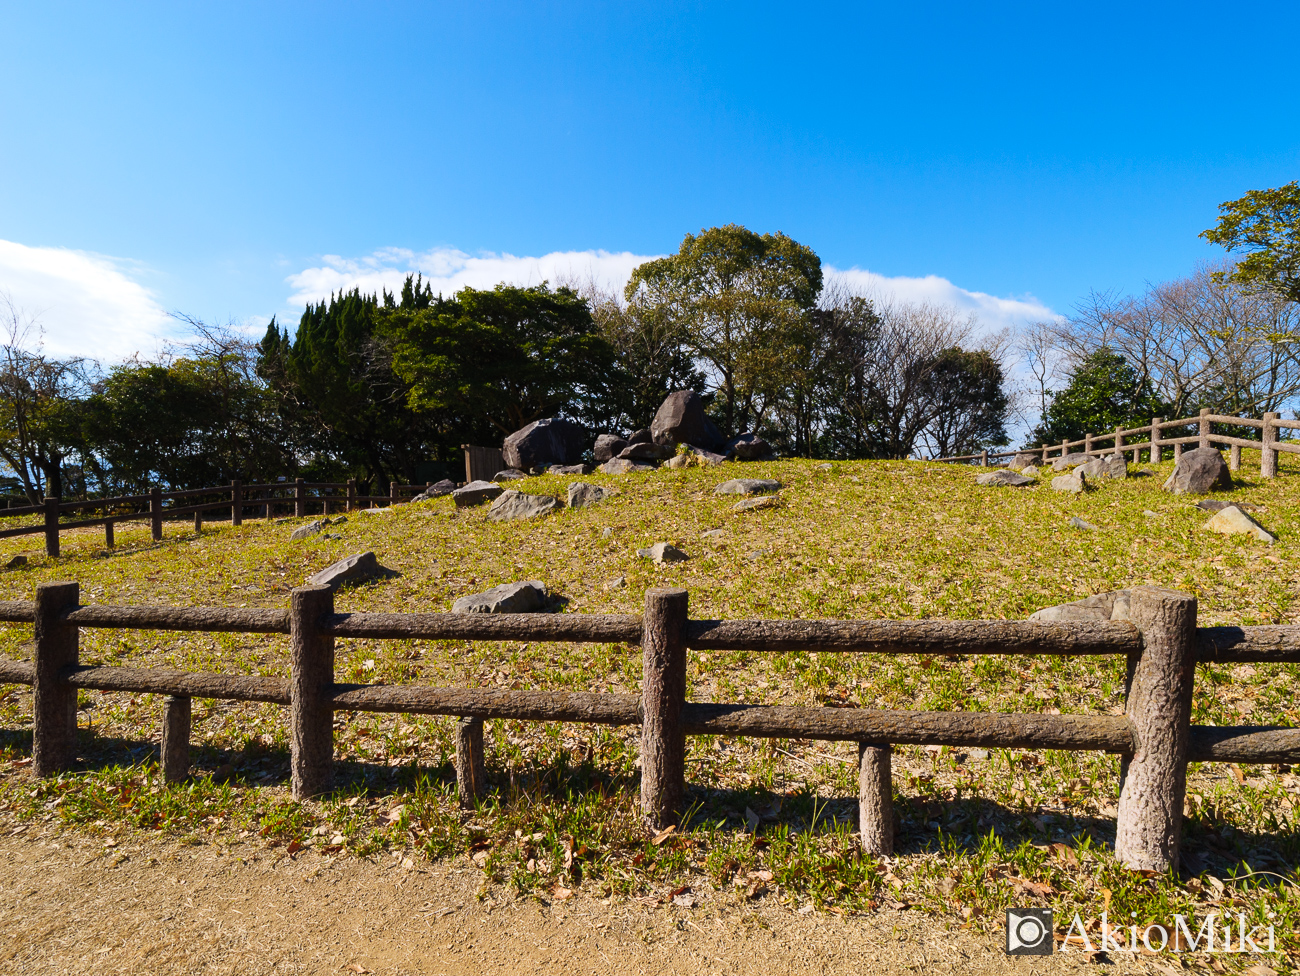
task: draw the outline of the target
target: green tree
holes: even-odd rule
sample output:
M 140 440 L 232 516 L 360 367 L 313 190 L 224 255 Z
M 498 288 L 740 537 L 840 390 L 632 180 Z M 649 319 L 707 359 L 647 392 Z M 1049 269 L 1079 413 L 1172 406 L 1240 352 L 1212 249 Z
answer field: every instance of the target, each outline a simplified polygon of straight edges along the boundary
M 1088 433 L 1106 433 L 1117 427 L 1131 428 L 1149 423 L 1153 416 L 1167 416 L 1169 406 L 1157 396 L 1148 380 L 1143 378 L 1122 356 L 1103 346 L 1083 359 L 1070 374 L 1066 389 L 1055 395 L 1031 438 L 1031 443 L 1058 443 L 1063 440 L 1081 440 Z
M 1219 278 L 1272 291 L 1292 302 L 1300 302 L 1300 181 L 1293 181 L 1278 188 L 1250 191 L 1239 199 L 1225 202 L 1219 206 L 1220 216 L 1215 227 L 1202 232 L 1199 236 L 1230 251 L 1243 250 L 1250 252 L 1228 273 L 1218 272 Z
M 625 290 L 626 299 L 641 313 L 674 327 L 689 353 L 706 368 L 708 379 L 716 393 L 715 410 L 726 434 L 761 427 L 787 389 L 792 369 L 797 369 L 811 342 L 810 317 L 822 287 L 821 259 L 809 248 L 781 233 L 758 235 L 739 225 L 730 224 L 685 237 L 676 255 L 644 263 L 635 270 Z
M 1004 386 L 1005 377 L 1002 368 L 989 350 L 966 350 L 951 346 L 936 357 L 929 375 L 927 395 L 933 405 L 934 418 L 923 435 L 935 457 L 971 454 L 986 448 L 1005 446 L 1010 441 L 1005 427 L 1009 406 Z

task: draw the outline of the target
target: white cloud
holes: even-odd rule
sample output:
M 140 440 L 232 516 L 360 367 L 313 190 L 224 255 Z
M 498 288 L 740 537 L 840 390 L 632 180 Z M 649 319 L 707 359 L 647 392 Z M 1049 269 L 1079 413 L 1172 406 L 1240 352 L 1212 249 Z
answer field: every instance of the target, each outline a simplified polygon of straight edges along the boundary
M 56 357 L 82 356 L 117 363 L 137 352 L 148 357 L 156 353 L 165 340 L 179 333 L 151 292 L 123 271 L 124 262 L 89 252 L 53 247 L 32 247 L 0 239 L 0 291 L 5 292 L 13 305 L 42 330 L 45 351 Z

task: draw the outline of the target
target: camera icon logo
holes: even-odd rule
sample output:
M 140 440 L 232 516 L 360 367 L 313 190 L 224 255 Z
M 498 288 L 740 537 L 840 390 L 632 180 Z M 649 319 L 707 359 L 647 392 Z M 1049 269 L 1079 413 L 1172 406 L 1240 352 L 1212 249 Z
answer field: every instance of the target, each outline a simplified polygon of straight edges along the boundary
M 1029 909 L 1008 909 L 1006 913 L 1006 954 L 1011 955 L 1051 955 L 1054 947 L 1053 934 L 1053 917 L 1050 909 L 1027 908 Z

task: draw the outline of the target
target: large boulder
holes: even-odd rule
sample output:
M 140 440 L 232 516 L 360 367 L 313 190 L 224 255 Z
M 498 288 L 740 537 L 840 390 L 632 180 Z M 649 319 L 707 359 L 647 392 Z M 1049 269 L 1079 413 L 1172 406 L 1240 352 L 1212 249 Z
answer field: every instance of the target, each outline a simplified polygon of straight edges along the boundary
M 337 562 L 308 578 L 308 584 L 326 585 L 335 590 L 346 584 L 387 576 L 395 576 L 399 574 L 380 565 L 373 551 L 370 551 L 351 556 Z
M 627 445 L 618 455 L 619 458 L 636 461 L 645 460 L 665 460 L 674 456 L 676 449 L 672 446 L 665 446 L 650 442 L 640 442 Z
M 728 456 L 733 456 L 740 460 L 756 460 L 772 454 L 772 449 L 766 440 L 754 433 L 745 433 L 727 442 L 723 453 Z
M 628 446 L 629 442 L 625 439 L 609 433 L 601 433 L 596 439 L 593 450 L 594 458 L 597 464 L 602 464 L 614 457 L 618 456 L 621 451 Z
M 485 592 L 458 598 L 452 605 L 452 613 L 530 613 L 544 610 L 546 602 L 546 589 L 543 581 L 532 580 L 499 585 Z
M 1038 465 L 1037 464 L 1042 454 L 1039 453 L 1022 452 L 1015 455 L 1007 467 L 1013 471 L 1020 471 L 1025 467 Z
M 779 491 L 782 487 L 779 481 L 764 479 L 747 479 L 733 479 L 719 484 L 715 489 L 715 494 L 728 494 L 751 495 L 771 493 Z
M 656 444 L 673 447 L 680 442 L 715 450 L 723 446 L 724 440 L 717 428 L 705 415 L 704 403 L 697 393 L 688 390 L 674 392 L 667 397 L 659 409 L 650 427 L 653 440 Z
M 1127 588 L 1093 595 L 1081 600 L 1042 609 L 1030 615 L 1027 621 L 1041 624 L 1083 622 L 1129 621 L 1130 592 Z
M 584 482 L 575 482 L 568 485 L 567 498 L 568 508 L 582 508 L 602 501 L 615 493 L 614 489 L 609 488 Z
M 653 441 L 653 436 L 650 428 L 643 428 L 635 431 L 628 439 L 628 444 L 649 443 Z
M 1023 476 L 1007 469 L 999 469 L 999 470 L 978 475 L 976 479 L 976 484 L 984 486 L 1022 486 L 1036 483 L 1033 478 Z
M 1077 470 L 1089 480 L 1118 479 L 1125 479 L 1129 476 L 1126 457 L 1121 454 L 1111 454 L 1096 458 L 1080 466 Z
M 497 498 L 504 490 L 500 485 L 481 480 L 469 483 L 450 493 L 457 508 L 470 507 Z
M 544 469 L 553 464 L 568 465 L 578 463 L 585 448 L 586 436 L 582 427 L 575 423 L 562 419 L 541 419 L 507 436 L 503 444 L 503 457 L 507 467 L 527 471 L 537 468 Z
M 1052 464 L 1053 469 L 1057 471 L 1062 471 L 1083 465 L 1094 459 L 1093 456 L 1085 453 L 1073 453 L 1053 459 Z
M 1051 482 L 1051 489 L 1059 491 L 1064 491 L 1079 494 L 1083 493 L 1087 486 L 1086 474 L 1076 471 L 1053 478 Z
M 653 465 L 645 464 L 640 464 L 624 458 L 613 458 L 598 467 L 601 472 L 607 474 L 627 474 L 637 472 L 646 472 L 655 470 Z
M 1216 489 L 1229 489 L 1233 487 L 1230 471 L 1220 452 L 1211 446 L 1184 452 L 1176 463 L 1173 472 L 1164 484 L 1163 488 L 1176 494 L 1203 494 Z
M 1264 529 L 1240 508 L 1232 506 L 1217 512 L 1205 525 L 1204 529 L 1228 535 L 1247 535 L 1257 540 L 1270 544 L 1276 541 L 1275 537 Z
M 563 507 L 561 500 L 555 496 L 525 493 L 511 490 L 506 490 L 493 503 L 487 514 L 488 521 L 499 522 L 530 519 L 556 511 Z

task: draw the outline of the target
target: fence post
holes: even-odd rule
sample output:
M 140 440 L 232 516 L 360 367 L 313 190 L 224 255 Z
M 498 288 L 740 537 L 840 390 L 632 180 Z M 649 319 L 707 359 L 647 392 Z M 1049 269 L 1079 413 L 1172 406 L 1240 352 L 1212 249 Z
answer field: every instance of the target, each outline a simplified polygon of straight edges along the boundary
M 1173 447 L 1173 456 L 1175 463 L 1181 458 L 1184 446 L 1182 443 L 1176 443 Z
M 1277 452 L 1274 446 L 1278 440 L 1278 428 L 1275 423 L 1279 418 L 1279 414 L 1275 412 L 1265 412 L 1263 416 L 1263 421 L 1261 455 L 1261 478 L 1275 478 L 1277 474 Z
M 203 522 L 201 509 L 194 512 L 194 530 L 196 535 L 202 535 L 202 526 Z
M 1113 437 L 1114 443 L 1113 454 L 1122 456 L 1123 452 L 1123 437 L 1120 432 L 1123 428 L 1120 426 L 1115 426 Z
M 1160 425 L 1164 419 L 1159 417 L 1154 417 L 1151 422 L 1150 435 L 1150 439 L 1151 445 L 1149 459 L 1151 464 L 1159 464 L 1162 460 L 1162 449 L 1160 445 L 1161 433 Z
M 1198 448 L 1206 448 L 1210 447 L 1210 423 L 1207 418 L 1211 411 L 1210 408 L 1201 408 L 1199 413 L 1198 430 L 1199 439 Z
M 1045 443 L 1042 448 L 1042 466 L 1046 466 L 1048 462 L 1049 447 Z
M 232 526 L 238 526 L 242 525 L 243 504 L 242 485 L 240 478 L 232 480 L 232 510 L 231 514 Z
M 347 484 L 347 511 L 352 512 L 356 507 L 356 497 L 357 493 L 356 488 L 356 478 L 349 478 Z
M 988 467 L 988 450 L 984 448 L 981 452 L 980 463 L 982 467 Z
M 294 491 L 295 507 L 295 517 L 300 518 L 305 517 L 306 513 L 305 479 L 300 477 L 295 479 Z
M 1117 859 L 1131 869 L 1161 873 L 1177 868 L 1186 783 L 1187 750 L 1195 663 L 1197 600 L 1192 594 L 1144 585 L 1131 590 L 1130 618 L 1142 634 L 1143 646 L 1135 667 L 1128 698 L 1127 715 L 1134 736 L 1135 752 L 1127 765 L 1119 799 L 1115 849 Z
M 390 481 L 390 508 L 396 506 L 398 499 L 398 487 L 396 481 Z
M 62 678 L 61 672 L 65 667 L 78 665 L 79 656 L 79 632 L 77 627 L 63 622 L 60 618 L 63 613 L 76 608 L 79 602 L 79 584 L 75 582 L 38 584 L 35 596 L 34 639 L 33 771 L 37 777 L 49 777 L 70 767 L 76 759 L 77 735 L 77 690 Z
M 162 775 L 165 783 L 183 782 L 189 775 L 190 760 L 191 696 L 173 695 L 164 698 L 161 752 Z
M 265 517 L 268 522 L 273 520 L 273 508 L 274 488 L 268 488 L 259 493 L 265 500 Z
M 1085 453 L 1091 455 L 1093 451 L 1093 433 L 1085 433 Z
M 333 589 L 324 585 L 306 585 L 291 590 L 290 627 L 291 677 L 290 685 L 291 713 L 291 788 L 294 799 L 302 799 L 328 792 L 333 786 L 332 755 L 333 751 L 331 694 L 334 677 L 334 637 L 319 633 L 319 622 L 322 616 L 334 613 Z
M 688 613 L 688 593 L 685 589 L 654 588 L 646 591 L 643 624 L 643 667 L 641 751 L 641 804 L 643 816 L 656 830 L 675 822 L 683 806 L 685 791 L 685 736 L 680 715 L 685 702 L 686 664 L 685 631 Z
M 1069 454 L 1068 440 L 1063 439 L 1061 446 L 1061 456 L 1064 457 Z
M 112 548 L 115 546 L 114 529 L 114 523 L 110 517 L 104 522 L 105 532 L 105 543 L 107 548 Z
M 156 485 L 151 489 L 150 502 L 151 524 L 151 534 L 154 541 L 162 541 L 162 500 L 160 487 Z
M 887 856 L 893 853 L 895 834 L 894 811 L 892 801 L 892 772 L 891 768 L 892 746 L 887 743 L 864 743 L 859 743 L 859 818 L 861 848 L 868 853 Z
M 482 718 L 460 717 L 456 729 L 456 768 L 458 800 L 461 808 L 472 809 L 486 791 L 486 773 L 484 751 L 484 726 Z
M 1233 443 L 1230 447 L 1228 467 L 1231 472 L 1238 472 L 1241 464 L 1241 446 Z
M 60 544 L 58 524 L 60 498 L 47 496 L 44 500 L 44 522 L 45 542 L 47 555 L 52 558 L 58 557 L 60 553 Z

